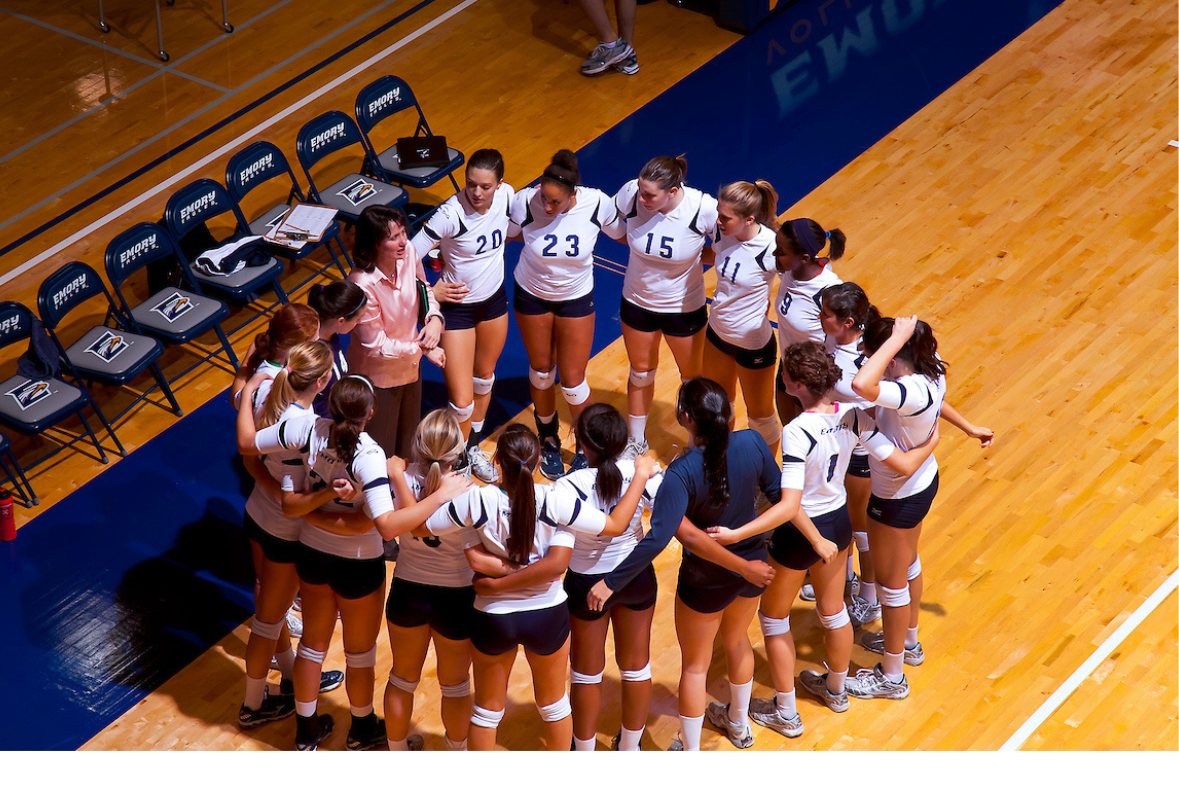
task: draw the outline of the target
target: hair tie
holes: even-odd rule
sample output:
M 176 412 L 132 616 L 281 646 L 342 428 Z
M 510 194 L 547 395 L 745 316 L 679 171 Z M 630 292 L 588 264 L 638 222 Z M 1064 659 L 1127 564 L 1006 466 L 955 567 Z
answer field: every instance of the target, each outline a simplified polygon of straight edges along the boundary
M 289 365 L 285 365 L 282 367 L 282 371 L 285 371 L 288 375 L 289 376 L 293 373 L 291 368 Z
M 831 232 L 830 231 L 826 231 L 824 232 L 825 238 L 829 240 L 831 236 Z
M 348 375 L 343 379 L 355 379 L 359 380 L 363 383 L 369 388 L 371 392 L 375 394 L 375 390 L 372 383 L 365 377 L 358 375 Z

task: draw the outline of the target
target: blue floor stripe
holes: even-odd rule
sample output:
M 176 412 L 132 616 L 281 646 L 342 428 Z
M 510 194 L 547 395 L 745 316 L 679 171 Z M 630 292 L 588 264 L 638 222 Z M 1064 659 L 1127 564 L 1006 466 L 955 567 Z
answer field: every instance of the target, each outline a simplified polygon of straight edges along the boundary
M 232 412 L 223 396 L 198 409 L 24 527 L 17 542 L 0 546 L 0 637 L 6 653 L 0 688 L 14 698 L 0 732 L 0 749 L 75 749 L 241 623 L 250 613 L 252 575 L 240 524 L 247 486 L 232 446 Z M 1053 0 L 844 0 L 804 0 L 739 42 L 584 148 L 579 154 L 585 182 L 613 192 L 653 154 L 689 154 L 689 183 L 710 191 L 733 179 L 768 178 L 781 193 L 783 208 L 802 197 L 1056 6 Z M 491 421 L 501 422 L 523 409 L 528 401 L 525 353 L 514 328 L 499 367 Z M 620 274 L 598 270 L 596 352 L 618 337 Z M 427 405 L 440 406 L 446 401 L 440 373 L 430 367 L 425 373 Z M 625 248 L 602 239 L 597 252 L 606 259 L 625 264 Z M 838 211 L 811 212 L 822 221 L 838 226 Z M 509 268 L 520 247 L 509 247 Z

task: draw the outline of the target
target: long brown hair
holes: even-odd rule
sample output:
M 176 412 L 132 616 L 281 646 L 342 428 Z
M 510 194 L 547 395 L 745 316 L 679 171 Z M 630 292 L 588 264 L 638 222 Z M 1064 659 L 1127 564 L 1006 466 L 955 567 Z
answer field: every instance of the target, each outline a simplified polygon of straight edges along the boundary
M 526 564 L 532 549 L 535 536 L 536 506 L 534 484 L 532 475 L 539 458 L 540 442 L 536 434 L 526 426 L 514 423 L 507 426 L 499 438 L 495 455 L 502 471 L 504 491 L 508 494 L 511 507 L 507 552 L 510 558 L 520 564 Z
M 908 362 L 917 373 L 933 380 L 946 375 L 948 364 L 937 356 L 937 341 L 930 326 L 925 321 L 918 321 L 913 333 L 895 357 Z M 888 317 L 874 320 L 867 325 L 862 334 L 865 354 L 874 354 L 892 334 L 895 318 Z
M 248 374 L 247 379 L 255 373 L 263 361 L 278 362 L 298 343 L 316 338 L 319 330 L 319 316 L 313 308 L 305 304 L 289 303 L 278 308 L 270 320 L 266 330 L 258 334 L 254 340 L 253 351 L 247 368 Z
M 618 457 L 625 448 L 628 436 L 627 424 L 615 408 L 605 403 L 594 403 L 584 409 L 575 421 L 574 430 L 578 445 L 596 471 L 595 490 L 602 504 L 607 505 L 616 504 L 622 491 L 622 475 L 616 463 Z
M 682 384 L 677 397 L 677 414 L 686 416 L 695 423 L 697 440 L 702 447 L 704 472 L 709 494 L 708 506 L 717 511 L 729 501 L 729 486 L 727 466 L 727 449 L 729 442 L 729 421 L 731 409 L 727 394 L 721 385 L 705 377 L 696 377 Z
M 359 437 L 375 404 L 375 395 L 371 381 L 364 375 L 350 374 L 338 380 L 332 387 L 328 403 L 333 424 L 330 435 L 330 444 L 345 463 L 350 465 L 354 459 L 359 443 Z

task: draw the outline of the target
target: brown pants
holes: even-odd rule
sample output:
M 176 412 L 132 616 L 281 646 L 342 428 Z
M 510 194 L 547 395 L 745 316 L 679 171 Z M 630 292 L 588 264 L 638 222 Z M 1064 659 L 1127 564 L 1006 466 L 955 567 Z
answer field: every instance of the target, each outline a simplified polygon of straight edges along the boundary
M 374 415 L 367 425 L 366 431 L 385 451 L 388 456 L 396 455 L 408 460 L 412 458 L 413 440 L 417 426 L 421 419 L 422 382 L 420 376 L 415 382 L 392 388 L 376 388 Z

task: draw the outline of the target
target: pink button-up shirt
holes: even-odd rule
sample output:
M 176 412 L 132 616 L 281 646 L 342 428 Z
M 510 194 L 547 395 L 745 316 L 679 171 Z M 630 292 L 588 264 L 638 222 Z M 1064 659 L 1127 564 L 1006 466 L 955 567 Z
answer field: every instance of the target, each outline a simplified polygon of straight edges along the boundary
M 367 375 L 377 387 L 390 388 L 414 382 L 418 377 L 422 352 L 416 340 L 419 332 L 417 321 L 419 306 L 416 278 L 426 282 L 422 264 L 411 242 L 407 242 L 405 256 L 396 270 L 388 273 L 378 267 L 368 271 L 353 271 L 347 279 L 359 285 L 367 295 L 367 305 L 353 332 L 346 356 L 350 371 Z M 439 315 L 441 311 L 427 282 L 428 315 Z

